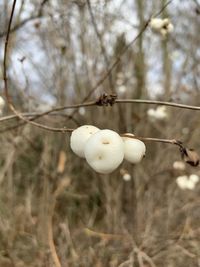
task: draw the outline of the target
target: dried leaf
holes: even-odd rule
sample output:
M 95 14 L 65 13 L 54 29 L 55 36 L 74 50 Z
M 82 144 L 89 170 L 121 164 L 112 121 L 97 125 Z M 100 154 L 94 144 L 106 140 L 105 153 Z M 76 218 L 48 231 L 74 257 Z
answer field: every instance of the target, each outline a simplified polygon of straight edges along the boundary
M 59 156 L 58 164 L 57 168 L 57 172 L 61 174 L 63 173 L 65 168 L 65 164 L 67 159 L 66 155 L 64 151 L 60 151 Z
M 181 152 L 183 160 L 187 163 L 190 164 L 190 165 L 195 167 L 199 165 L 200 158 L 198 154 L 194 149 L 182 148 L 181 147 Z

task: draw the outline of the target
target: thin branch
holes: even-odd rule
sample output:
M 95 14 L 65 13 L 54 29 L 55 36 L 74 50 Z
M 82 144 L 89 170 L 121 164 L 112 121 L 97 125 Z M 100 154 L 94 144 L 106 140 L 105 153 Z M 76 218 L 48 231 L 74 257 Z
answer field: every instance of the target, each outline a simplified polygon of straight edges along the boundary
M 149 141 L 152 142 L 166 143 L 179 146 L 180 148 L 184 147 L 182 146 L 182 142 L 178 140 L 174 139 L 165 139 L 157 138 L 145 137 L 135 136 L 127 134 L 120 134 L 120 136 L 125 137 L 131 138 L 134 139 L 138 139 L 142 141 L 149 142 Z
M 152 100 L 135 99 L 116 99 L 115 103 L 129 103 L 146 104 L 150 104 L 163 105 L 173 107 L 185 109 L 196 110 L 200 110 L 200 106 L 196 106 L 190 105 L 182 104 L 171 102 L 162 101 Z
M 161 13 L 165 10 L 168 5 L 172 3 L 173 0 L 168 1 L 165 5 L 164 4 L 161 10 L 152 16 L 153 17 L 159 17 L 157 16 L 161 15 Z
M 47 221 L 47 226 L 48 238 L 48 242 L 51 253 L 52 258 L 56 267 L 61 267 L 61 264 L 57 254 L 56 249 L 54 242 L 53 231 L 53 216 L 56 203 L 56 198 L 53 196 L 52 204 L 51 205 L 50 210 Z
M 33 20 L 38 19 L 42 17 L 42 14 L 44 6 L 48 1 L 49 0 L 43 0 L 41 3 L 38 11 L 37 14 L 31 16 L 27 18 L 26 18 L 18 23 L 19 24 L 14 25 L 10 30 L 10 33 L 12 33 L 20 29 L 24 26 L 29 22 Z M 0 32 L 0 38 L 4 37 L 5 35 L 6 37 L 7 31 L 3 31 L 5 32 Z
M 129 104 L 133 103 L 138 104 L 159 105 L 168 106 L 176 108 L 187 109 L 192 110 L 196 110 L 196 111 L 200 110 L 200 106 L 197 106 L 184 104 L 172 102 L 160 101 L 155 100 L 139 99 L 116 99 L 115 102 L 117 104 L 124 104 L 129 103 Z M 54 108 L 42 113 L 38 113 L 34 112 L 30 113 L 21 113 L 22 116 L 27 117 L 34 117 L 31 119 L 36 119 L 43 116 L 50 115 L 51 113 L 65 110 L 70 109 L 77 109 L 81 107 L 92 107 L 96 106 L 96 101 L 92 101 L 88 102 L 65 106 L 58 107 Z M 18 116 L 16 115 L 9 115 L 0 118 L 0 122 L 3 122 L 9 120 L 18 118 Z M 57 114 L 51 114 L 54 116 L 58 115 L 63 116 L 67 116 L 70 120 L 72 117 L 72 115 L 63 114 L 59 114 L 55 113 Z
M 50 112 L 49 114 L 43 115 L 43 113 L 36 112 L 32 112 L 28 113 L 28 112 L 26 113 L 22 113 L 21 112 L 22 116 L 27 117 L 29 117 L 33 118 L 37 116 L 38 116 L 37 119 L 40 115 L 40 117 L 45 116 L 60 117 L 58 116 L 67 118 L 72 119 L 74 118 L 71 118 L 71 116 L 65 113 L 52 113 Z M 0 118 L 0 122 L 2 122 L 12 120 L 17 118 L 18 120 L 18 116 L 14 115 L 8 115 Z
M 153 100 L 131 99 L 116 99 L 115 102 L 117 104 L 128 104 L 126 103 L 134 104 L 132 103 L 139 104 L 146 104 L 153 105 L 151 104 L 159 105 L 163 105 L 172 107 L 192 110 L 196 110 L 196 111 L 200 110 L 200 106 L 195 106 L 170 102 L 161 101 Z M 77 109 L 81 107 L 93 107 L 97 105 L 96 101 L 92 101 L 84 103 L 65 106 L 54 108 L 42 113 L 22 113 L 20 114 L 24 117 L 33 117 L 28 120 L 29 121 L 33 121 L 44 116 L 49 115 L 54 112 L 56 112 L 68 109 Z M 42 125 L 44 124 L 37 124 L 36 126 L 40 125 L 40 128 L 51 131 L 56 132 L 70 132 L 74 129 L 58 128 L 53 127 Z M 16 125 L 7 127 L 1 130 L 0 129 L 0 133 L 3 133 L 17 128 L 22 126 L 26 124 L 28 122 L 24 121 L 26 122 L 19 123 Z M 19 116 L 17 115 L 11 115 L 0 118 L 0 122 L 4 122 L 8 120 L 19 118 Z M 61 114 L 51 114 L 54 115 L 54 116 L 58 115 L 67 116 L 69 120 L 70 119 L 74 120 L 72 115 Z M 153 141 L 151 140 L 149 139 L 149 141 Z
M 24 26 L 29 22 L 36 19 L 40 18 L 42 16 L 39 14 L 35 15 L 34 15 L 23 20 L 11 28 L 10 33 L 12 33 L 20 29 Z M 7 33 L 7 31 L 3 31 L 5 32 L 0 32 L 0 38 L 4 37 Z
M 70 109 L 77 109 L 81 107 L 87 107 L 96 106 L 96 101 L 92 101 L 88 102 L 80 104 L 76 104 L 65 106 L 53 108 L 41 113 L 21 113 L 21 115 L 26 117 L 27 116 L 35 116 L 32 120 L 51 114 L 51 113 L 65 110 Z M 16 118 L 20 118 L 19 117 L 18 115 L 11 115 L 4 117 L 0 118 L 0 122 L 3 121 L 12 119 Z M 69 118 L 71 118 L 71 115 L 69 115 Z
M 103 55 L 106 66 L 106 70 L 108 71 L 109 69 L 109 62 L 105 47 L 103 43 L 102 37 L 98 29 L 94 14 L 93 15 L 93 11 L 91 5 L 90 0 L 87 0 L 87 4 L 89 12 L 93 26 L 95 32 L 100 44 L 102 55 Z M 110 74 L 109 76 L 109 83 L 111 87 L 111 88 L 115 93 L 114 88 L 112 80 L 112 76 Z

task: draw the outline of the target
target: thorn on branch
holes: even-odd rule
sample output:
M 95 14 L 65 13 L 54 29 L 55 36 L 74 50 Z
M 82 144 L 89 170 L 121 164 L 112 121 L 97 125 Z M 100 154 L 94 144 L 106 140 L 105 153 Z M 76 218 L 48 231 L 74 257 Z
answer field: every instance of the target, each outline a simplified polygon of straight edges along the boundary
M 182 147 L 181 146 L 180 150 L 182 158 L 184 161 L 194 167 L 198 166 L 200 161 L 200 158 L 198 154 L 194 149 L 190 149 Z
M 96 105 L 101 106 L 106 106 L 110 105 L 110 106 L 114 105 L 115 102 L 117 98 L 117 95 L 115 94 L 111 94 L 109 95 L 105 93 L 103 94 L 102 94 L 96 102 Z

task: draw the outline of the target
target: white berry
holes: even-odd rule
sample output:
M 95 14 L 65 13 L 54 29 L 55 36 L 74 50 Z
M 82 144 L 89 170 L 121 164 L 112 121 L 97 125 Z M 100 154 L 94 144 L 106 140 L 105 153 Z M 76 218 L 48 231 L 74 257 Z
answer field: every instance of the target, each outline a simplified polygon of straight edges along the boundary
M 84 147 L 86 143 L 89 138 L 90 137 L 98 131 L 99 131 L 99 128 L 96 127 L 91 125 L 84 125 L 80 127 L 79 127 L 73 131 L 70 140 L 70 146 L 73 152 L 80 157 L 84 158 Z
M 136 164 L 140 162 L 144 156 L 146 151 L 146 147 L 144 143 L 141 141 L 140 140 L 127 137 L 123 137 L 124 145 L 124 158 L 131 163 Z M 129 133 L 126 135 L 132 135 L 133 137 L 133 134 L 129 134 Z
M 152 30 L 156 31 L 160 31 L 163 27 L 165 23 L 166 22 L 162 19 L 158 18 L 152 18 L 149 24 L 151 25 L 149 26 L 153 29 Z
M 106 174 L 113 172 L 122 162 L 124 157 L 124 144 L 121 137 L 115 132 L 111 130 L 101 130 L 96 133 L 89 138 L 85 146 L 85 150 L 84 151 L 86 160 L 91 167 L 97 172 L 99 173 Z

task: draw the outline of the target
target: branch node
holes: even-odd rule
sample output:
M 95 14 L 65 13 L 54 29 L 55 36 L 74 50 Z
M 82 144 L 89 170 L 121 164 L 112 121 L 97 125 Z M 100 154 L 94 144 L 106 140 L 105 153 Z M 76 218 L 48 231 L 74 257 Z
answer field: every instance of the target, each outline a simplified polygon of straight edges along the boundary
M 111 94 L 109 95 L 105 93 L 101 95 L 96 102 L 96 105 L 101 106 L 108 106 L 108 105 L 112 106 L 114 105 L 117 98 L 117 95 L 115 94 Z
M 198 153 L 193 149 L 189 149 L 184 147 L 180 147 L 180 152 L 183 160 L 190 165 L 194 167 L 198 166 L 200 161 L 200 159 Z

